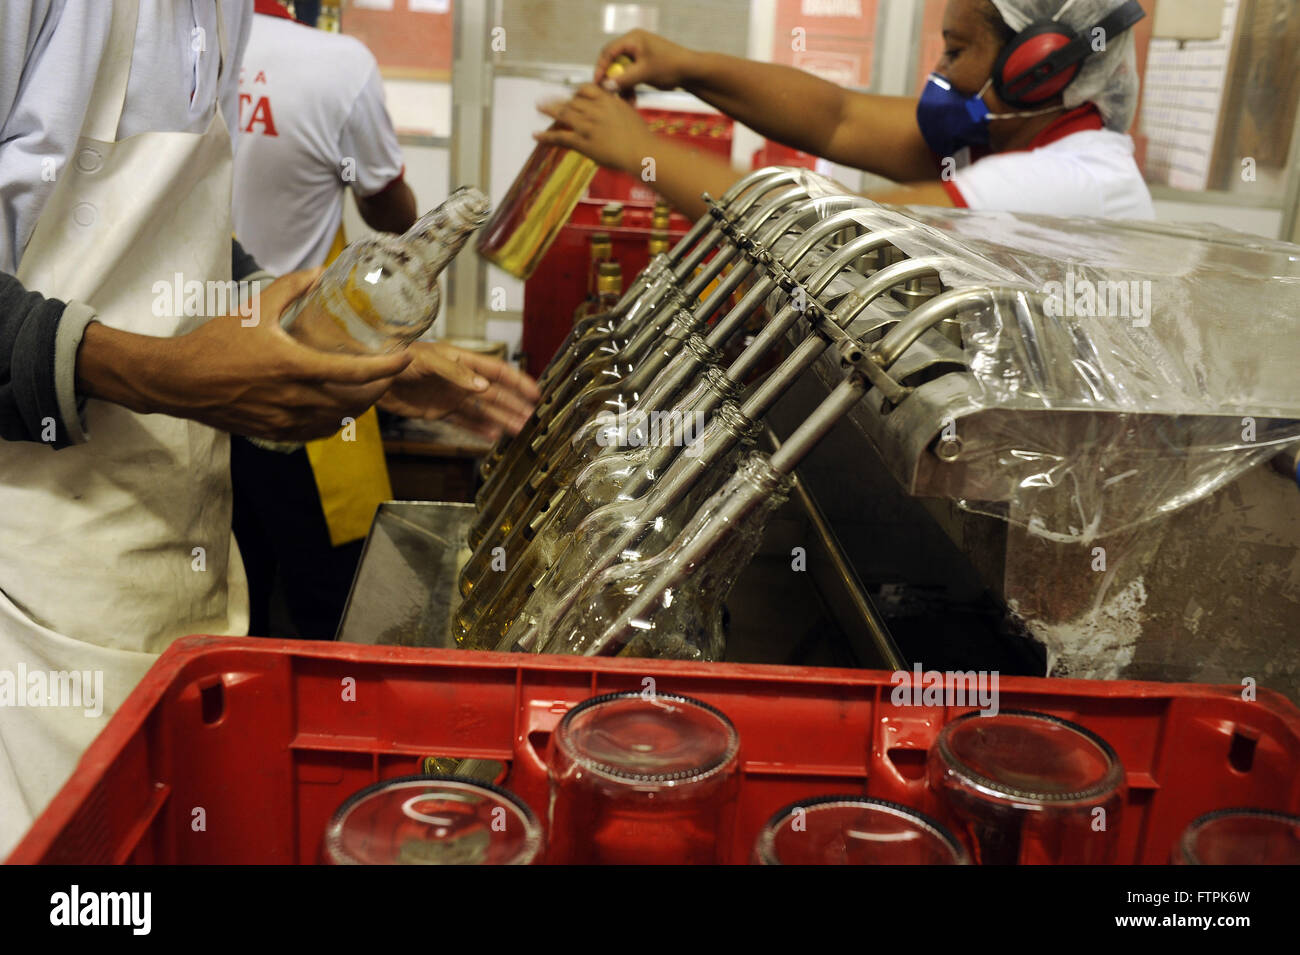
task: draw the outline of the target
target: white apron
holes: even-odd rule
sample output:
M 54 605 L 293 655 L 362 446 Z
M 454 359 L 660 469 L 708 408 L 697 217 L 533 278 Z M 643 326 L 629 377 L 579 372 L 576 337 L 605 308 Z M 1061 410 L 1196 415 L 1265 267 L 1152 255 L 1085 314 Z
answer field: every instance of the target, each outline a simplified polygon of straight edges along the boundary
M 102 715 L 92 717 L 97 701 L 67 696 L 68 705 L 0 705 L 0 859 L 4 858 L 67 779 L 81 754 L 162 651 L 172 640 L 189 633 L 242 634 L 247 632 L 247 589 L 231 530 L 228 436 L 193 422 L 160 415 L 140 416 L 112 403 L 89 400 L 85 409 L 88 443 L 55 452 L 35 443 L 0 442 L 0 676 L 86 670 L 103 675 Z M 77 149 L 65 164 L 21 259 L 17 276 L 27 287 L 48 296 L 90 304 L 106 326 L 154 336 L 179 336 L 207 318 L 154 315 L 154 282 L 229 280 L 231 267 L 231 146 L 219 106 L 205 133 L 145 133 L 116 142 L 134 44 L 137 2 L 114 0 L 112 30 Z M 223 76 L 230 62 L 219 5 L 219 52 Z

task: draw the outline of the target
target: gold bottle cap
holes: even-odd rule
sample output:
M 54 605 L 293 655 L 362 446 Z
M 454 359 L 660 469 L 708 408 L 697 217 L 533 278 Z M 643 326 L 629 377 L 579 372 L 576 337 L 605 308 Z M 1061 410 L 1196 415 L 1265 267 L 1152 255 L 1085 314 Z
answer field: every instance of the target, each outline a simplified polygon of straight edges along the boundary
M 593 259 L 604 259 L 609 258 L 612 253 L 612 239 L 608 232 L 595 232 L 590 237 L 590 257 Z
M 621 266 L 616 262 L 611 261 L 601 263 L 598 268 L 597 288 L 600 293 L 607 293 L 620 294 L 622 290 L 622 281 Z
M 612 78 L 616 78 L 623 73 L 632 62 L 632 58 L 625 54 L 621 54 L 606 69 L 606 76 Z
M 651 256 L 667 252 L 670 247 L 670 239 L 667 231 L 656 229 L 651 234 L 648 244 L 648 249 Z
M 601 224 L 607 226 L 616 227 L 621 226 L 623 217 L 623 206 L 621 203 L 614 202 L 604 205 L 601 210 L 600 217 Z

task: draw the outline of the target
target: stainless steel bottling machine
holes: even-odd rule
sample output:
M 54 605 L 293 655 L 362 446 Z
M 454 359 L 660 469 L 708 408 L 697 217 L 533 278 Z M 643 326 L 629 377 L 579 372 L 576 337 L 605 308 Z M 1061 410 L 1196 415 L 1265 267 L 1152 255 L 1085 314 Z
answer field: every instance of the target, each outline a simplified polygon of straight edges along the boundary
M 583 317 L 542 377 L 543 400 L 525 430 L 485 458 L 478 504 L 387 503 L 375 520 L 339 635 L 343 640 L 525 651 L 1005 672 L 1257 684 L 1300 698 L 1300 496 L 1294 469 L 1300 437 L 1300 248 L 1218 229 L 879 206 L 805 170 L 766 168 L 741 179 L 672 251 L 656 257 L 609 313 Z

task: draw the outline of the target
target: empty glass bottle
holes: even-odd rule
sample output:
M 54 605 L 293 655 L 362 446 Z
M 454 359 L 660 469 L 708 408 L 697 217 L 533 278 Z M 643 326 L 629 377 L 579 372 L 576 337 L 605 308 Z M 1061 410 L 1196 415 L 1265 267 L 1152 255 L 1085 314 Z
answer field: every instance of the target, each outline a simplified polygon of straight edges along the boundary
M 722 621 L 723 604 L 737 578 L 757 550 L 768 518 L 786 501 L 790 479 L 776 471 L 762 454 L 752 454 L 717 493 L 706 501 L 670 547 L 647 559 L 616 564 L 603 571 L 557 619 L 543 618 L 540 629 L 544 637 L 542 652 L 703 660 L 720 660 L 726 647 Z
M 454 192 L 439 206 L 422 217 L 401 237 L 378 233 L 353 242 L 336 258 L 313 289 L 286 309 L 281 319 L 282 326 L 299 341 L 321 350 L 361 353 L 380 353 L 402 349 L 425 333 L 437 317 L 440 301 L 437 277 L 454 258 L 472 232 L 485 220 L 491 206 L 486 196 L 475 188 L 463 187 Z

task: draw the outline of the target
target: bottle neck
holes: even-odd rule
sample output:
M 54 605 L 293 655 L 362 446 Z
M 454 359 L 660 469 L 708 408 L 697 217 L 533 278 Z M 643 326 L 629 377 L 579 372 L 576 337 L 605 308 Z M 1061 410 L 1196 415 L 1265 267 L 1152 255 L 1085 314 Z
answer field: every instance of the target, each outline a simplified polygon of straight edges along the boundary
M 403 243 L 419 255 L 423 269 L 433 276 L 440 274 L 460 251 L 469 237 L 487 218 L 490 211 L 490 202 L 482 192 L 471 187 L 461 187 L 453 192 L 443 203 L 420 218 L 402 237 Z

